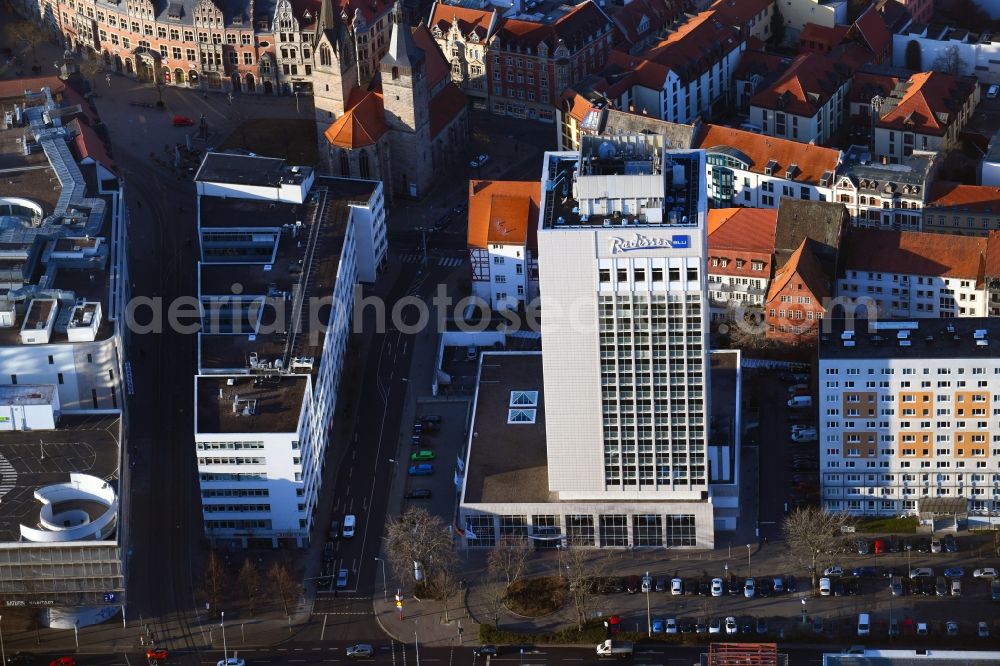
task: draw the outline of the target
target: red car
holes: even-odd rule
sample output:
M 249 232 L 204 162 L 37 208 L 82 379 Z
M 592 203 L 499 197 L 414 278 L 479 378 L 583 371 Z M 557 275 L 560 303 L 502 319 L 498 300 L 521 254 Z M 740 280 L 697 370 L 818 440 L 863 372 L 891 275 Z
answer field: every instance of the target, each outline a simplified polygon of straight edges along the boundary
M 172 118 L 172 122 L 173 126 L 177 127 L 192 126 L 196 123 L 190 118 L 185 116 L 177 115 Z
M 148 660 L 162 661 L 167 659 L 169 655 L 168 651 L 163 648 L 151 648 L 146 650 L 146 656 Z
M 68 656 L 64 656 L 56 659 L 50 662 L 50 666 L 77 666 L 74 658 Z
M 882 554 L 886 552 L 886 542 L 882 539 L 876 539 L 873 543 L 873 552 L 876 554 Z

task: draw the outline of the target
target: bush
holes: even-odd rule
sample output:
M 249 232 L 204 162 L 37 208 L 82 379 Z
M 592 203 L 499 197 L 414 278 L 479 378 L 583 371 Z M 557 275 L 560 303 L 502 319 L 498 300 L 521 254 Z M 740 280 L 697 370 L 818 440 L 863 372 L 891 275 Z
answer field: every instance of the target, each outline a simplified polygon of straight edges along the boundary
M 907 516 L 903 517 L 876 518 L 860 520 L 856 523 L 856 529 L 858 533 L 880 533 L 884 534 L 903 533 L 911 534 L 916 532 L 918 521 L 917 517 L 913 516 Z
M 549 614 L 559 609 L 565 604 L 568 593 L 568 585 L 566 580 L 557 576 L 526 578 L 515 581 L 507 590 L 504 601 L 508 609 L 515 614 L 527 617 L 538 617 Z

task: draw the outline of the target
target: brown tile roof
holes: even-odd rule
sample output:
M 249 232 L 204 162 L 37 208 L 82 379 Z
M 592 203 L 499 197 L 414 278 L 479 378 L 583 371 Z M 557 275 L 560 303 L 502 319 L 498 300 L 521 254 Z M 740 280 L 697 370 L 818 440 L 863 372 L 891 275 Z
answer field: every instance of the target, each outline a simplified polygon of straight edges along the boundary
M 866 65 L 872 63 L 875 59 L 875 55 L 866 47 L 859 43 L 850 41 L 837 45 L 829 54 L 830 58 L 845 68 L 849 72 L 853 72 Z
M 946 181 L 936 181 L 931 185 L 928 195 L 927 208 L 936 207 L 958 208 L 962 210 L 971 212 L 1000 214 L 1000 188 L 991 186 L 969 185 Z
M 1000 276 L 1000 231 L 993 230 L 989 232 L 987 240 L 987 247 L 985 255 L 984 268 L 984 274 L 989 277 Z
M 109 156 L 104 144 L 93 129 L 88 125 L 76 119 L 67 124 L 71 130 L 78 132 L 72 145 L 79 160 L 90 158 L 112 171 L 116 170 L 115 162 Z
M 452 82 L 447 85 L 430 101 L 429 108 L 430 134 L 432 138 L 437 136 L 466 106 L 467 100 L 466 96 L 456 84 Z
M 841 248 L 844 268 L 850 270 L 961 278 L 982 280 L 987 243 L 987 238 L 949 234 L 852 228 L 846 233 Z
M 937 72 L 920 72 L 912 75 L 908 81 L 908 85 L 895 107 L 889 109 L 880 119 L 877 124 L 878 128 L 903 129 L 923 134 L 944 135 L 950 125 L 954 121 L 965 102 L 974 91 L 977 84 L 971 77 L 959 77 Z
M 616 11 L 610 16 L 630 43 L 637 43 L 661 30 L 682 12 L 682 3 L 677 0 L 633 0 Z M 640 31 L 639 27 L 644 17 L 648 19 L 648 25 L 645 30 Z
M 31 90 L 36 92 L 45 87 L 49 87 L 54 95 L 61 93 L 66 87 L 64 82 L 59 78 L 55 76 L 43 76 L 41 77 L 23 78 L 5 81 L 0 81 L 0 99 L 21 98 L 26 90 Z
M 874 96 L 879 95 L 884 97 L 888 96 L 899 82 L 899 78 L 889 74 L 865 71 L 857 71 L 854 76 L 848 96 L 849 102 L 869 104 Z
M 339 0 L 338 4 L 341 12 L 346 13 L 350 20 L 354 18 L 355 12 L 359 10 L 366 23 L 370 25 L 379 17 L 388 14 L 395 3 L 395 0 Z
M 439 46 L 425 25 L 421 24 L 412 30 L 413 41 L 425 54 L 425 68 L 426 84 L 429 91 L 433 90 L 441 81 L 450 74 L 450 67 Z
M 806 237 L 796 249 L 785 264 L 777 270 L 771 282 L 766 301 L 770 302 L 779 295 L 791 281 L 793 277 L 797 276 L 813 295 L 817 299 L 830 296 L 831 292 L 829 275 L 825 271 L 814 253 L 815 242 Z
M 677 73 L 682 81 L 689 81 L 705 72 L 726 53 L 734 48 L 745 39 L 737 28 L 719 21 L 715 10 L 709 10 L 695 15 L 662 40 L 650 48 L 646 54 L 647 58 L 667 67 Z
M 594 4 L 593 0 L 587 0 L 551 23 L 542 23 L 518 19 L 506 19 L 494 33 L 501 45 L 516 45 L 522 47 L 537 48 L 539 44 L 545 43 L 551 53 L 561 39 L 572 54 L 587 46 L 592 36 L 609 27 L 609 18 Z
M 482 10 L 447 4 L 443 2 L 436 2 L 429 20 L 429 26 L 438 27 L 445 35 L 450 29 L 453 21 L 457 22 L 459 30 L 464 37 L 474 33 L 485 43 L 492 20 L 496 10 Z
M 384 117 L 383 94 L 356 89 L 348 100 L 349 108 L 344 114 L 328 127 L 324 134 L 330 144 L 347 149 L 354 149 L 375 144 L 388 130 Z
M 731 25 L 746 27 L 751 20 L 775 4 L 774 0 L 717 0 L 707 9 L 715 10 L 719 21 Z
M 848 26 L 837 25 L 833 27 L 822 26 L 814 23 L 806 23 L 799 36 L 800 44 L 808 42 L 812 42 L 827 46 L 831 49 L 842 42 L 849 30 Z
M 845 68 L 827 56 L 815 53 L 798 55 L 784 74 L 775 83 L 753 96 L 749 102 L 753 106 L 783 111 L 800 116 L 812 117 L 848 79 L 848 74 Z
M 764 85 L 768 85 L 776 79 L 791 63 L 792 59 L 758 50 L 747 49 L 742 55 L 733 73 L 733 79 L 740 81 L 747 80 L 754 75 L 762 77 L 764 81 Z
M 486 248 L 492 243 L 513 244 L 527 244 L 528 248 L 536 247 L 537 222 L 541 197 L 541 186 L 539 181 L 499 181 L 471 180 L 469 184 L 468 226 L 467 239 L 469 247 Z
M 638 85 L 657 91 L 661 90 L 671 68 L 639 56 L 634 56 L 618 50 L 611 50 L 607 64 L 620 67 L 624 71 L 630 71 L 634 74 L 630 78 L 630 83 Z M 658 112 L 657 108 L 651 111 Z
M 566 98 L 566 103 L 563 108 L 568 108 L 567 113 L 578 122 L 582 122 L 593 107 L 592 102 L 581 94 L 572 91 L 568 91 Z
M 875 54 L 877 62 L 881 62 L 883 56 L 892 44 L 892 35 L 888 28 L 882 15 L 872 4 L 855 22 L 851 29 L 851 36 L 859 36 L 864 44 Z
M 737 149 L 751 160 L 750 170 L 756 173 L 765 174 L 765 168 L 770 160 L 776 162 L 778 171 L 782 176 L 793 162 L 798 167 L 792 178 L 793 181 L 814 184 L 818 184 L 826 171 L 835 171 L 842 156 L 838 150 L 754 133 L 718 125 L 706 124 L 700 136 L 696 141 L 696 148 L 710 149 L 716 147 L 728 147 Z

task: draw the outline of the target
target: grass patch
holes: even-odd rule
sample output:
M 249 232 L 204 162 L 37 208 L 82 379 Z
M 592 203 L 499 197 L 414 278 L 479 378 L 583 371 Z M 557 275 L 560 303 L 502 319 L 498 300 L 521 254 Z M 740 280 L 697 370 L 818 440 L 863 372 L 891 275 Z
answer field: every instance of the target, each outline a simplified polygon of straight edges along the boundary
M 263 119 L 245 120 L 228 136 L 219 148 L 220 150 L 235 148 L 251 151 L 262 156 L 284 158 L 292 165 L 314 166 L 319 160 L 315 122 L 311 119 Z
M 491 624 L 479 624 L 479 641 L 483 644 L 493 644 L 508 645 L 521 643 L 554 644 L 590 644 L 594 645 L 606 639 L 607 631 L 602 622 L 595 621 L 587 624 L 581 630 L 575 626 L 565 628 L 558 631 L 538 634 L 514 632 L 496 628 Z
M 908 516 L 904 517 L 893 517 L 864 519 L 858 520 L 855 524 L 858 533 L 908 534 L 915 533 L 918 523 L 918 518 L 914 516 Z
M 505 597 L 505 605 L 515 614 L 527 617 L 538 617 L 550 614 L 563 606 L 567 600 L 568 592 L 568 585 L 566 580 L 557 576 L 527 578 L 518 580 L 508 588 Z

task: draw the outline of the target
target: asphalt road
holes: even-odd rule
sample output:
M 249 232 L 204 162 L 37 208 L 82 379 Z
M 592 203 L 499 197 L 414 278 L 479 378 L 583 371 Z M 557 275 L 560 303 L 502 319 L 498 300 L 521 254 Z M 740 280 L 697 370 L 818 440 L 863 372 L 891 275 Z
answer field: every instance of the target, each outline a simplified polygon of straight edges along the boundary
M 491 663 L 524 666 L 547 666 L 551 664 L 572 664 L 576 665 L 608 663 L 597 659 L 593 647 L 559 648 L 542 646 L 528 649 L 523 655 L 514 647 L 504 648 L 498 656 L 486 659 L 475 657 L 470 646 L 456 646 L 448 648 L 431 648 L 419 647 L 419 653 L 412 642 L 405 645 L 395 642 L 373 641 L 376 653 L 372 659 L 356 660 L 362 664 L 388 664 L 392 666 L 418 666 L 425 663 L 435 666 L 487 666 Z M 276 648 L 242 651 L 238 653 L 251 666 L 262 664 L 294 664 L 351 663 L 355 661 L 346 657 L 345 648 L 352 643 L 338 640 L 321 646 L 291 644 Z M 708 650 L 704 647 L 639 646 L 631 663 L 641 666 L 662 666 L 699 663 L 699 656 Z M 78 663 L 96 666 L 125 666 L 144 662 L 144 656 L 137 652 L 126 656 L 122 654 L 80 654 Z M 221 651 L 217 653 L 204 652 L 200 655 L 173 651 L 167 664 L 212 665 L 222 658 Z M 822 650 L 812 647 L 790 647 L 780 650 L 790 655 L 790 663 L 795 666 L 821 663 Z M 843 648 L 839 647 L 829 647 L 830 652 Z

